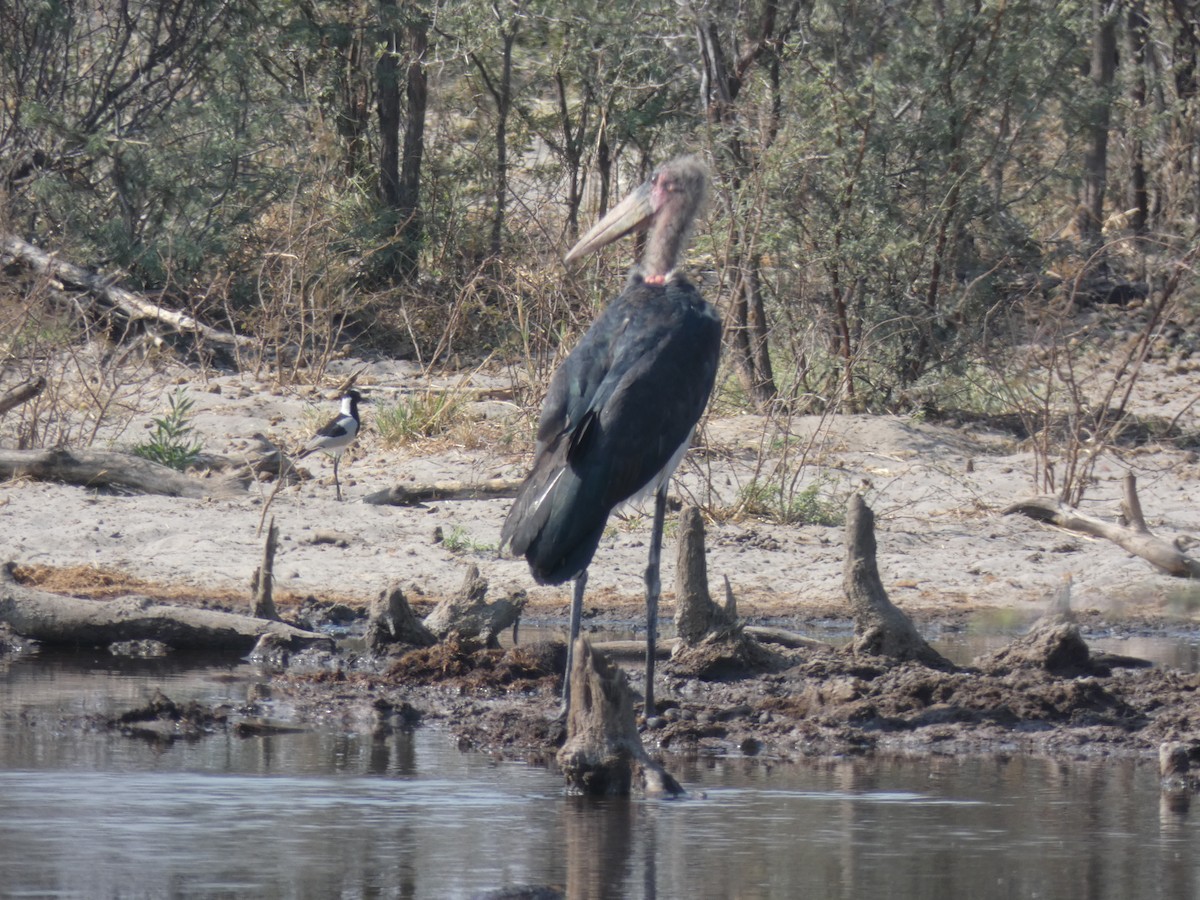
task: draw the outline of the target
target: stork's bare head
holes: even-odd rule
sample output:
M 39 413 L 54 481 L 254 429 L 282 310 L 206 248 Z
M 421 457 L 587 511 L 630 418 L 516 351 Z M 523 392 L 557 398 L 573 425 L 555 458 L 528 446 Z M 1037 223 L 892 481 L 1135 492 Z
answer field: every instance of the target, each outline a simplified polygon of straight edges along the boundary
M 564 259 L 568 264 L 637 230 L 652 229 L 652 235 L 642 268 L 651 276 L 662 276 L 673 269 L 695 219 L 702 207 L 707 194 L 708 172 L 702 161 L 694 155 L 686 155 L 659 166 L 647 182 L 635 189 L 584 235 Z

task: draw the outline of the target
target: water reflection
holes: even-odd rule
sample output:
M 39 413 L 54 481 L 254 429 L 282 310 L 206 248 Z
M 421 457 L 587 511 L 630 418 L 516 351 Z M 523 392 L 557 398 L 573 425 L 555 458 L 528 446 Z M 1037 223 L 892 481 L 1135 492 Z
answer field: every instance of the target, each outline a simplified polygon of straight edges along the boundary
M 254 671 L 234 665 L 187 671 L 103 664 L 98 674 L 79 664 L 21 662 L 0 674 L 0 896 L 79 897 L 186 896 L 455 898 L 503 884 L 558 884 L 573 898 L 791 897 L 1002 898 L 1022 897 L 1173 898 L 1200 894 L 1200 863 L 1193 852 L 1200 830 L 1188 796 L 1161 795 L 1153 761 L 1099 760 L 1069 762 L 1013 757 L 849 758 L 786 765 L 747 759 L 671 760 L 672 771 L 700 798 L 682 802 L 595 800 L 564 796 L 557 772 L 455 751 L 446 735 L 433 729 L 374 735 L 332 731 L 242 738 L 222 733 L 198 741 L 156 745 L 76 726 L 88 716 L 140 704 L 158 687 L 175 699 L 240 704 L 254 685 Z

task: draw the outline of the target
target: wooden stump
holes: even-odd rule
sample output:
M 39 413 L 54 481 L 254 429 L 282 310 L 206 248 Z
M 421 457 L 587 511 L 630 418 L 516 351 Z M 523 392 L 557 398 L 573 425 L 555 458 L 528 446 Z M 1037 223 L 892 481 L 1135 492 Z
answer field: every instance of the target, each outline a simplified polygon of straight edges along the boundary
M 383 654 L 399 646 L 427 647 L 437 643 L 437 638 L 415 615 L 399 585 L 392 585 L 380 593 L 371 606 L 365 638 L 366 645 L 372 653 Z
M 582 635 L 575 644 L 566 742 L 556 757 L 571 790 L 592 795 L 620 796 L 629 794 L 634 786 L 650 796 L 678 796 L 685 793 L 677 781 L 647 754 L 638 734 L 634 709 L 635 700 L 624 672 L 593 651 L 589 642 Z
M 844 565 L 844 587 L 855 623 L 855 636 L 850 645 L 852 652 L 920 662 L 933 668 L 952 671 L 955 667 L 926 643 L 908 617 L 890 601 L 880 579 L 876 559 L 876 542 L 874 532 L 874 515 L 861 496 L 855 494 L 850 500 L 847 517 L 846 554 Z
M 693 506 L 685 506 L 680 515 L 676 575 L 676 595 L 675 618 L 678 636 L 687 645 L 698 644 L 709 632 L 733 625 L 736 620 L 727 616 L 725 610 L 713 601 L 709 590 L 706 558 L 704 521 L 699 509 Z
M 487 603 L 485 599 L 489 584 L 481 575 L 478 567 L 472 564 L 468 568 L 462 586 L 455 595 L 442 601 L 424 620 L 424 626 L 441 641 L 453 635 L 464 641 L 481 641 L 488 647 L 499 648 L 497 635 L 507 629 L 516 626 L 527 600 L 524 591 L 517 591 L 492 603 Z
M 274 578 L 273 569 L 279 533 L 272 516 L 264 544 L 262 563 L 254 572 L 252 578 L 253 614 L 256 618 L 280 620 L 273 599 Z
M 1144 667 L 1150 665 L 1147 661 L 1110 653 L 1093 653 L 1082 636 L 1070 606 L 1071 580 L 1068 576 L 1049 602 L 1045 614 L 1034 623 L 1028 632 L 1001 648 L 974 660 L 975 666 L 994 674 L 1003 674 L 1020 669 L 1041 670 L 1054 675 L 1067 678 L 1091 675 L 1108 676 L 1113 667 Z
M 711 598 L 708 583 L 703 516 L 696 507 L 688 506 L 681 511 L 677 558 L 676 605 L 675 619 L 679 638 L 673 650 L 669 669 L 676 674 L 706 680 L 734 679 L 760 672 L 783 668 L 782 658 L 761 645 L 738 623 L 731 591 L 726 580 L 727 601 L 724 609 Z

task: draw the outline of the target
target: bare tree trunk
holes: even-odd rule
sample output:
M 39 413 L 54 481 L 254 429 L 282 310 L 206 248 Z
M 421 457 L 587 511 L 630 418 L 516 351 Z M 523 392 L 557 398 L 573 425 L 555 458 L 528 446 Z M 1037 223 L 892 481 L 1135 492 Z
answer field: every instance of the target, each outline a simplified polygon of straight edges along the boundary
M 8 391 L 0 399 L 0 417 L 12 409 L 23 404 L 36 397 L 43 392 L 47 384 L 46 379 L 42 376 L 37 376 Z
M 421 207 L 421 176 L 424 148 L 424 137 L 428 103 L 428 88 L 425 59 L 428 48 L 428 22 L 423 14 L 413 13 L 416 18 L 408 24 L 409 59 L 406 76 L 407 119 L 401 161 L 397 210 L 399 219 L 402 275 L 406 281 L 414 281 L 418 275 L 420 251 L 424 238 L 424 223 Z
M 502 56 L 499 76 L 493 78 L 483 60 L 473 52 L 470 56 L 496 106 L 495 141 L 496 162 L 494 192 L 494 202 L 489 245 L 490 256 L 493 261 L 498 260 L 502 253 L 508 194 L 508 121 L 512 106 L 512 63 L 513 49 L 521 20 L 518 14 L 520 0 L 511 0 L 508 20 L 500 23 L 501 50 Z M 493 6 L 495 12 L 499 6 Z
M 350 36 L 349 43 L 342 52 L 342 64 L 338 68 L 338 88 L 341 95 L 341 104 L 336 117 L 337 131 L 346 142 L 345 159 L 345 172 L 348 178 L 356 178 L 363 172 L 367 158 L 367 136 L 370 124 L 370 95 L 368 51 L 365 29 L 359 22 L 353 20 L 348 23 Z M 366 18 L 366 13 L 359 9 L 356 15 Z
M 422 483 L 400 483 L 388 489 L 375 492 L 364 498 L 364 502 L 374 505 L 415 506 L 434 501 L 463 500 L 486 498 L 514 498 L 522 483 L 518 480 L 508 479 L 492 479 L 484 482 L 469 482 L 453 481 Z
M 0 623 L 7 623 L 16 633 L 43 643 L 85 646 L 102 646 L 120 641 L 156 640 L 179 650 L 205 650 L 217 652 L 249 652 L 263 635 L 274 635 L 292 649 L 314 646 L 332 649 L 333 641 L 327 637 L 278 622 L 214 610 L 172 606 L 154 602 L 145 597 L 129 596 L 109 601 L 90 600 L 60 595 L 20 584 L 13 578 L 10 565 L 0 568 Z
M 1131 102 L 1135 113 L 1138 117 L 1137 127 L 1146 126 L 1147 102 L 1146 54 L 1150 24 L 1146 14 L 1144 0 L 1131 0 L 1128 16 L 1128 43 L 1133 75 L 1131 89 Z M 1135 211 L 1129 220 L 1129 227 L 1138 235 L 1144 234 L 1149 224 L 1149 201 L 1144 141 L 1140 134 L 1133 134 L 1130 155 L 1130 176 L 1127 205 Z
M 1116 4 L 1110 4 L 1105 0 L 1093 0 L 1092 10 L 1093 32 L 1090 74 L 1094 94 L 1086 127 L 1088 145 L 1084 156 L 1084 179 L 1076 226 L 1081 240 L 1088 247 L 1098 247 L 1104 218 L 1104 205 L 1107 181 L 1108 147 L 1112 100 L 1111 94 L 1116 68 Z
M 1136 478 L 1131 474 L 1126 476 L 1123 510 L 1130 525 L 1123 526 L 1087 515 L 1063 503 L 1056 497 L 1045 496 L 1033 498 L 1010 505 L 1004 510 L 1004 514 L 1020 513 L 1036 520 L 1050 523 L 1060 528 L 1109 540 L 1131 553 L 1144 559 L 1167 574 L 1177 577 L 1193 579 L 1200 578 L 1200 560 L 1193 559 L 1171 542 L 1152 534 L 1145 524 L 1136 491 Z
M 789 4 L 786 11 L 778 0 L 769 0 L 757 10 L 757 20 L 745 23 L 746 36 L 739 56 L 733 59 L 723 44 L 717 22 L 701 18 L 695 25 L 702 65 L 701 93 L 709 122 L 719 127 L 721 152 L 728 168 L 730 193 L 729 212 L 732 218 L 740 215 L 738 196 L 758 182 L 759 156 L 745 144 L 736 106 L 741 87 L 755 66 L 765 67 L 772 87 L 777 87 L 777 73 L 773 67 L 774 49 L 795 26 L 796 4 Z M 732 298 L 726 324 L 730 339 L 730 359 L 746 393 L 756 405 L 763 406 L 778 396 L 769 353 L 769 329 L 761 289 L 761 257 L 752 237 L 735 222 L 731 224 L 729 257 Z M 778 130 L 776 122 L 769 123 L 765 140 L 769 146 Z M 774 103 L 772 109 L 777 115 L 781 107 Z
M 169 496 L 197 498 L 217 497 L 224 498 L 236 497 L 244 494 L 244 485 L 240 479 L 232 476 L 216 479 L 193 478 L 160 464 L 129 454 L 113 451 L 51 449 L 41 450 L 9 450 L 0 448 L 0 478 L 28 477 L 40 480 L 57 481 L 91 488 L 113 487 Z
M 395 280 L 409 282 L 417 278 L 423 231 L 423 222 L 420 209 L 420 188 L 428 94 L 424 59 L 428 44 L 428 23 L 422 12 L 406 8 L 403 20 L 395 0 L 380 0 L 380 12 L 384 28 L 384 47 L 377 63 L 378 98 L 377 103 L 381 136 L 380 161 L 380 193 L 382 201 L 394 218 L 397 240 L 393 270 Z M 407 65 L 402 68 L 402 58 L 407 56 Z

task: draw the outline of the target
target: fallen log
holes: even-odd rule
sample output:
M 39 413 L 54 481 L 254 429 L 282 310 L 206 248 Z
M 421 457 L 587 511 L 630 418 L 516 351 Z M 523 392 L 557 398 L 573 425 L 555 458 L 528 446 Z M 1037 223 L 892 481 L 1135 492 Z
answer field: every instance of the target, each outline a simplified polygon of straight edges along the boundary
M 31 450 L 0 449 L 0 479 L 24 477 L 66 483 L 87 487 L 111 487 L 170 496 L 196 498 L 226 498 L 241 495 L 245 491 L 241 480 L 235 477 L 196 479 L 157 463 L 130 454 L 115 451 L 51 449 Z
M 625 796 L 636 786 L 648 796 L 677 796 L 685 793 L 676 780 L 647 754 L 638 733 L 634 709 L 634 698 L 625 673 L 594 651 L 587 639 L 581 636 L 575 644 L 570 682 L 570 709 L 568 714 L 566 742 L 556 756 L 570 790 L 591 795 Z
M 1170 575 L 1183 578 L 1200 578 L 1200 560 L 1193 559 L 1172 543 L 1154 535 L 1145 524 L 1136 490 L 1136 477 L 1130 473 L 1125 479 L 1122 507 L 1128 526 L 1110 522 L 1082 513 L 1064 504 L 1055 496 L 1040 496 L 1014 503 L 1002 511 L 1005 515 L 1017 513 L 1071 531 L 1108 540 Z
M 932 668 L 952 671 L 955 667 L 926 643 L 917 631 L 909 617 L 889 600 L 879 575 L 876 558 L 876 542 L 874 532 L 874 514 L 859 494 L 850 498 L 846 526 L 846 554 L 844 564 L 844 587 L 855 623 L 855 635 L 850 645 L 851 652 L 920 662 Z
M 122 313 L 131 321 L 146 321 L 163 324 L 178 332 L 196 335 L 209 342 L 236 347 L 253 347 L 254 343 L 250 338 L 223 331 L 204 324 L 192 317 L 151 302 L 141 295 L 118 286 L 110 279 L 63 260 L 13 235 L 2 235 L 0 239 L 0 255 L 18 261 L 37 272 L 48 276 L 73 289 L 86 291 Z
M 122 641 L 157 640 L 177 650 L 248 653 L 263 635 L 272 634 L 285 641 L 295 650 L 317 645 L 332 650 L 333 642 L 328 637 L 279 622 L 208 609 L 170 606 L 145 597 L 127 596 L 108 601 L 89 600 L 56 594 L 18 583 L 13 576 L 14 563 L 0 568 L 0 622 L 8 625 L 19 635 L 45 644 L 83 646 L 103 646 Z
M 743 632 L 761 643 L 775 644 L 790 649 L 829 650 L 831 645 L 823 641 L 805 636 L 792 631 L 776 627 L 744 625 Z
M 514 498 L 522 482 L 510 479 L 490 479 L 479 482 L 449 481 L 427 483 L 397 484 L 390 488 L 370 494 L 365 499 L 366 503 L 376 505 L 415 506 L 430 502 L 471 500 L 489 498 Z

